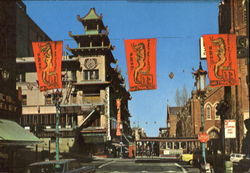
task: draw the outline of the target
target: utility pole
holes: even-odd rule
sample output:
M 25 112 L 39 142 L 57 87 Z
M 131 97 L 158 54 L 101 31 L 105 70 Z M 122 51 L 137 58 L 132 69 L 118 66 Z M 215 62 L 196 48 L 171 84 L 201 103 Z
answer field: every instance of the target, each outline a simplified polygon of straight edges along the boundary
M 222 157 L 223 171 L 225 171 L 225 126 L 224 122 L 226 117 L 225 117 L 228 112 L 228 111 L 230 108 L 230 107 L 227 101 L 221 100 L 217 106 L 216 107 L 216 111 L 217 109 L 216 114 L 219 115 L 220 115 L 221 119 L 221 141 Z

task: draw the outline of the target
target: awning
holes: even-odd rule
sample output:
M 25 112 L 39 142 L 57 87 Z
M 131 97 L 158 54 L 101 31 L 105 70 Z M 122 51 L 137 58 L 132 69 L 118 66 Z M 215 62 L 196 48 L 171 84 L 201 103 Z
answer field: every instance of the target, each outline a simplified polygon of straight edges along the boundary
M 84 133 L 86 134 L 82 134 L 83 140 L 84 138 L 84 143 L 89 143 L 87 144 L 94 143 L 105 143 L 106 141 L 106 137 L 104 133 L 96 133 L 98 134 L 90 133 Z
M 31 133 L 27 131 L 18 124 L 16 122 L 8 120 L 2 119 L 0 119 L 0 145 L 31 145 L 35 144 L 43 142 L 42 141 Z

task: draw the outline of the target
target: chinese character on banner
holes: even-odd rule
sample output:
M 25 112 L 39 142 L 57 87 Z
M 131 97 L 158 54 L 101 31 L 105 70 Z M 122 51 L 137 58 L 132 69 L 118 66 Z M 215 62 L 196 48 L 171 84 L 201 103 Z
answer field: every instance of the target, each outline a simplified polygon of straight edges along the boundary
M 125 45 L 126 57 L 128 73 L 129 87 L 130 92 L 131 91 L 144 90 L 156 89 L 157 88 L 156 75 L 156 39 L 134 39 L 132 40 L 125 40 Z
M 63 42 L 61 41 L 49 41 L 47 42 L 32 42 L 32 44 L 34 55 L 35 60 L 38 79 L 40 91 L 44 91 L 54 89 L 62 88 L 61 73 L 62 56 L 62 52 Z
M 210 81 L 210 86 L 212 87 L 225 86 L 229 86 L 238 85 L 239 82 L 238 77 L 237 66 L 237 62 L 236 35 L 234 34 L 218 34 L 214 35 L 203 35 L 205 49 L 206 53 L 208 68 L 208 73 Z

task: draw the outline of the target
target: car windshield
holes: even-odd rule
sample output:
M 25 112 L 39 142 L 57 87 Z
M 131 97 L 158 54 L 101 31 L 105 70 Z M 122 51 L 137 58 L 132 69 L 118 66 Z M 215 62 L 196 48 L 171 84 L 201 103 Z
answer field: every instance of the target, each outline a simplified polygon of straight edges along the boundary
M 63 170 L 63 164 L 57 164 L 59 166 L 56 166 L 56 164 L 42 164 L 44 165 L 38 165 L 30 166 L 28 169 L 27 173 L 61 173 Z

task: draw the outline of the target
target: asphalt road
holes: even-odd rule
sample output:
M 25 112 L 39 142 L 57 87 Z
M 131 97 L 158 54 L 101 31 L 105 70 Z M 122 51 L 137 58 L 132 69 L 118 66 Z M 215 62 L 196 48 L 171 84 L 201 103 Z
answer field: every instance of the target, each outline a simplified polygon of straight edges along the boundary
M 101 159 L 93 161 L 92 163 L 88 163 L 88 165 L 92 165 L 96 167 L 96 173 L 175 173 L 173 172 L 182 173 L 199 173 L 199 169 L 198 168 L 194 168 L 191 166 L 187 164 L 175 162 L 149 162 L 151 161 L 145 162 L 136 162 L 132 159 Z

